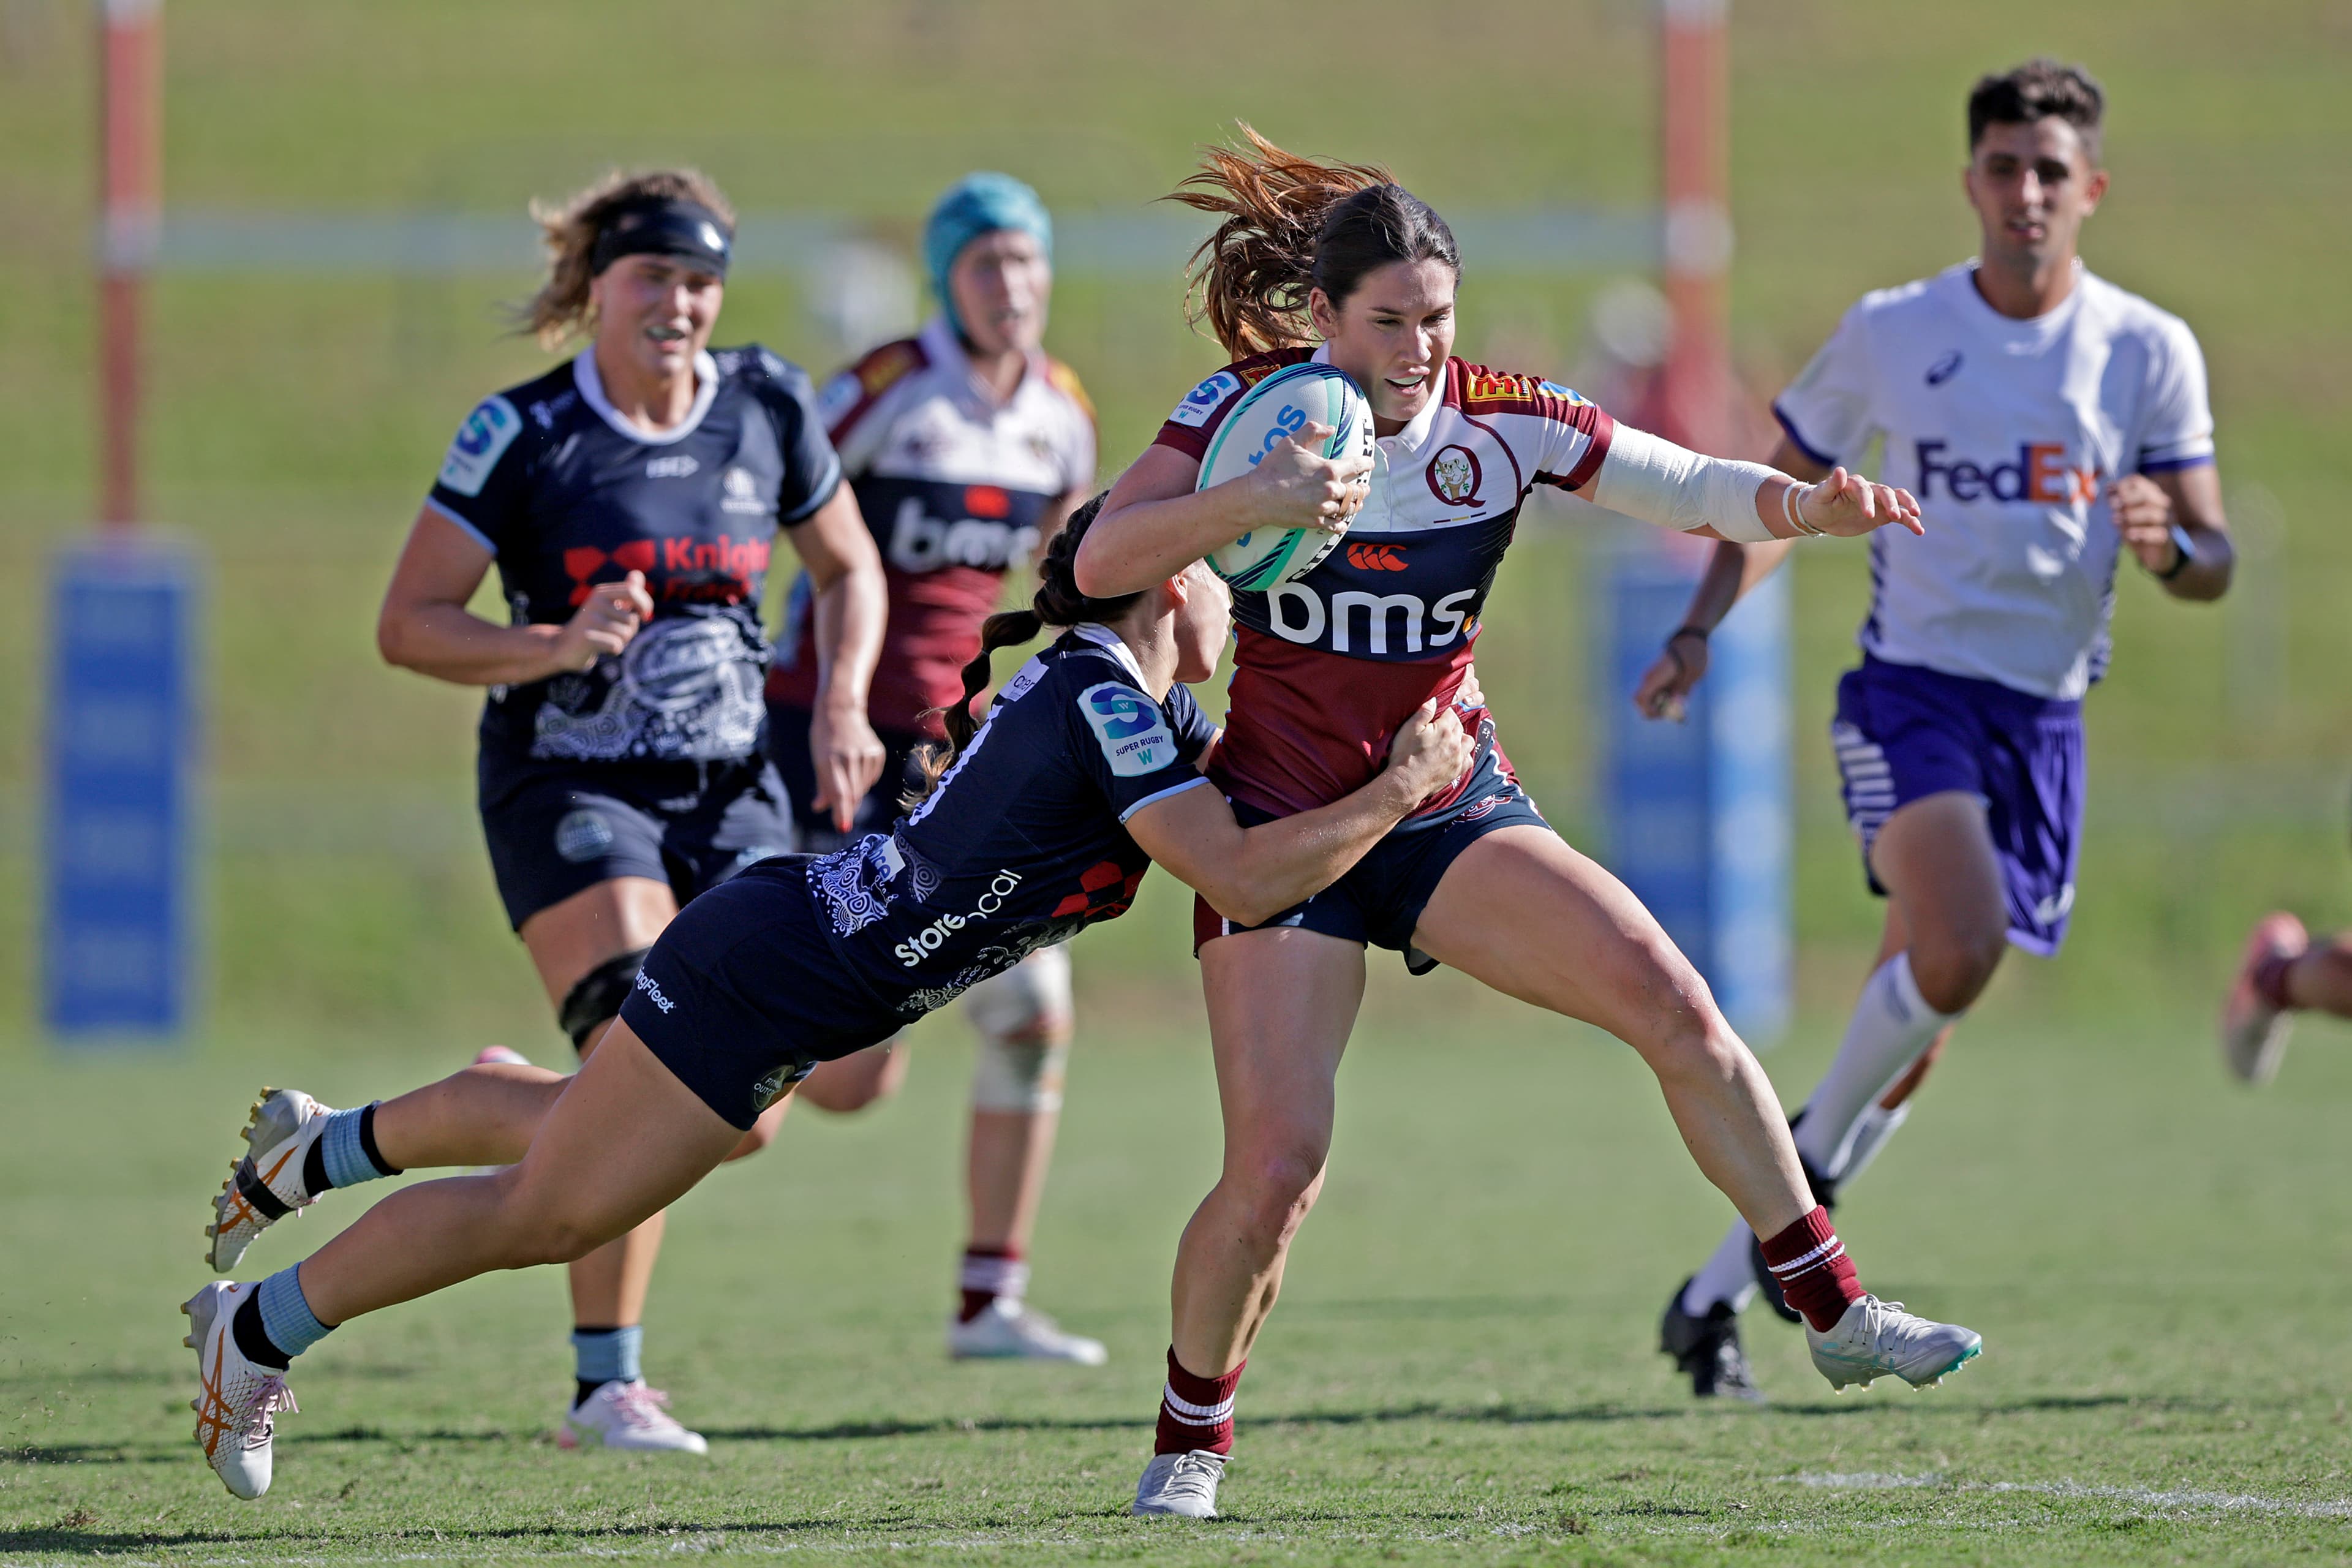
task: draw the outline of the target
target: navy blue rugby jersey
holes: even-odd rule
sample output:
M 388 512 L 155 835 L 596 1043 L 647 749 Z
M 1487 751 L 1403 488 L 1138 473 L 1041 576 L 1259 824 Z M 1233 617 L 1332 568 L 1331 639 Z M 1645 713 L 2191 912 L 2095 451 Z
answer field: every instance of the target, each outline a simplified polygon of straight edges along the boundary
M 1150 697 L 1129 648 L 1108 628 L 1087 625 L 1067 632 L 1008 680 L 939 787 L 888 835 L 873 835 L 808 864 L 807 880 L 840 957 L 863 984 L 902 1017 L 917 1018 L 1039 949 L 1127 910 L 1150 861 L 1123 826 L 1141 807 L 1208 782 L 1195 765 L 1217 732 L 1180 683 L 1162 703 Z
M 682 423 L 655 437 L 623 419 L 604 394 L 591 348 L 549 374 L 487 399 L 469 415 L 450 447 L 427 504 L 494 552 L 512 624 L 568 622 L 593 585 L 644 572 L 655 613 L 621 655 L 602 657 L 591 669 L 490 691 L 479 730 L 486 770 L 539 762 L 739 761 L 759 754 L 768 649 L 758 614 L 776 529 L 805 521 L 839 487 L 842 468 L 817 415 L 809 376 L 763 348 L 752 345 L 697 357 L 698 399 Z

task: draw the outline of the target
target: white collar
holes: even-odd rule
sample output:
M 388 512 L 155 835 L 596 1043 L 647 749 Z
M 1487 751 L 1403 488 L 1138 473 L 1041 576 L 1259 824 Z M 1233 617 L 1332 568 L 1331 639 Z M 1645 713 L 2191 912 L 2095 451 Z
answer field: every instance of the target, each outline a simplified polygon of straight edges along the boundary
M 1404 453 L 1414 454 L 1428 437 L 1444 399 L 1444 388 L 1448 372 L 1442 372 L 1438 388 L 1421 411 L 1394 436 L 1379 437 L 1381 443 L 1394 442 Z M 1312 357 L 1312 363 L 1326 364 L 1331 363 L 1328 342 L 1318 346 Z
M 1973 317 L 1978 326 L 2015 338 L 2046 338 L 2064 327 L 2077 309 L 2090 276 L 2079 255 L 2071 262 L 2072 282 L 2066 297 L 2047 311 L 2034 318 L 2012 318 L 1996 310 L 1977 286 L 1976 278 L 1981 260 L 1975 257 L 1947 270 L 1955 292 L 1966 296 L 1961 310 Z
M 962 377 L 982 406 L 992 410 L 1009 406 L 1038 374 L 1040 354 L 1025 354 L 1023 379 L 1001 400 L 992 387 L 980 376 L 962 341 L 942 313 L 926 321 L 917 337 L 929 362 L 961 370 Z
M 698 384 L 696 398 L 684 420 L 662 431 L 650 433 L 622 416 L 606 396 L 595 363 L 593 343 L 581 351 L 572 362 L 575 380 L 583 400 L 616 432 L 643 445 L 668 445 L 687 437 L 697 429 L 713 405 L 719 377 L 715 362 L 707 352 L 697 353 L 693 364 Z
M 1082 639 L 1102 649 L 1117 660 L 1138 685 L 1148 692 L 1150 689 L 1133 652 L 1116 631 L 1099 623 L 1082 623 L 1069 629 Z

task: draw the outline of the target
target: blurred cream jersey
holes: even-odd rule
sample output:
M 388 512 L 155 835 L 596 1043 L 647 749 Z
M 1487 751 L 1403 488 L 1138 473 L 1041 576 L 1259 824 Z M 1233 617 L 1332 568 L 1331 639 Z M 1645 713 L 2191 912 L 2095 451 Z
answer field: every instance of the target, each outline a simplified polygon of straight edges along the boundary
M 2214 460 L 2204 360 L 2183 321 L 2080 268 L 2066 300 L 2043 317 L 2020 321 L 1999 314 L 1978 291 L 1971 260 L 1927 279 L 1865 295 L 1773 408 L 1790 440 L 1821 465 L 1853 464 L 1875 437 L 1885 440 L 1880 479 L 1917 495 L 1927 530 L 1923 538 L 1888 528 L 1872 535 L 1873 599 L 1857 640 L 1875 658 L 1986 680 L 2041 698 L 2077 700 L 2105 673 L 2120 541 L 2105 494 L 2119 475 L 2174 470 Z
M 934 711 L 961 700 L 961 668 L 979 649 L 982 622 L 1000 605 L 1005 572 L 1028 561 L 1049 510 L 1058 499 L 1093 485 L 1097 450 L 1092 407 L 1073 372 L 1042 353 L 1032 353 L 1023 380 L 1002 400 L 980 379 L 955 332 L 936 317 L 917 337 L 881 345 L 826 384 L 816 404 L 883 558 L 889 602 L 884 647 L 872 683 L 869 711 L 875 728 L 891 735 L 941 736 Z M 804 576 L 794 586 L 793 627 L 768 685 L 771 700 L 798 707 L 814 705 L 817 657 Z

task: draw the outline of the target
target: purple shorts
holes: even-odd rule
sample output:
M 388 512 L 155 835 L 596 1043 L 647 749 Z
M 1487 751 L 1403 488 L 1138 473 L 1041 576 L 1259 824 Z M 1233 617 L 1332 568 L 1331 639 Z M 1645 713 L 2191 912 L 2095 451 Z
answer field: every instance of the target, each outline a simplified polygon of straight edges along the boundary
M 2054 955 L 2063 939 L 2072 906 L 2084 801 L 2084 758 L 2080 701 L 2042 699 L 1993 682 L 1867 658 L 1841 679 L 1832 734 L 1849 819 L 1860 837 L 1871 891 L 1885 896 L 1867 862 L 1876 834 L 1891 813 L 1916 799 L 1955 790 L 1984 800 L 2006 888 L 2011 944 L 2042 956 Z

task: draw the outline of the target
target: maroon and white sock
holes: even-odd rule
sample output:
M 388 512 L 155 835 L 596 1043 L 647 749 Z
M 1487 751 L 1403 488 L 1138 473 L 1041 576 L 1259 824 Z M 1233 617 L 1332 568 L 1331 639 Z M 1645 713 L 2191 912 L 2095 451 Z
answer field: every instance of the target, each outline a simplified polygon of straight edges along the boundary
M 1817 1205 L 1811 1213 L 1760 1244 L 1762 1254 L 1788 1305 L 1803 1315 L 1817 1331 L 1826 1332 L 1832 1329 L 1852 1304 L 1864 1296 L 1853 1265 L 1835 1232 L 1826 1209 Z
M 961 1303 L 958 1321 L 970 1322 L 1001 1297 L 1018 1301 L 1024 1298 L 1031 1269 L 1017 1247 L 995 1248 L 972 1247 L 964 1251 L 960 1272 Z
M 2294 1011 L 2296 1007 L 2287 994 L 2287 974 L 2302 953 L 2275 953 L 2258 963 L 2251 978 L 2252 988 L 2269 1005 L 2281 1012 Z
M 1155 1453 L 1165 1455 L 1203 1450 L 1222 1455 L 1228 1454 L 1233 1445 L 1234 1396 L 1246 1363 L 1216 1378 L 1202 1378 L 1181 1367 L 1171 1346 L 1167 1355 L 1168 1375 L 1157 1425 Z

